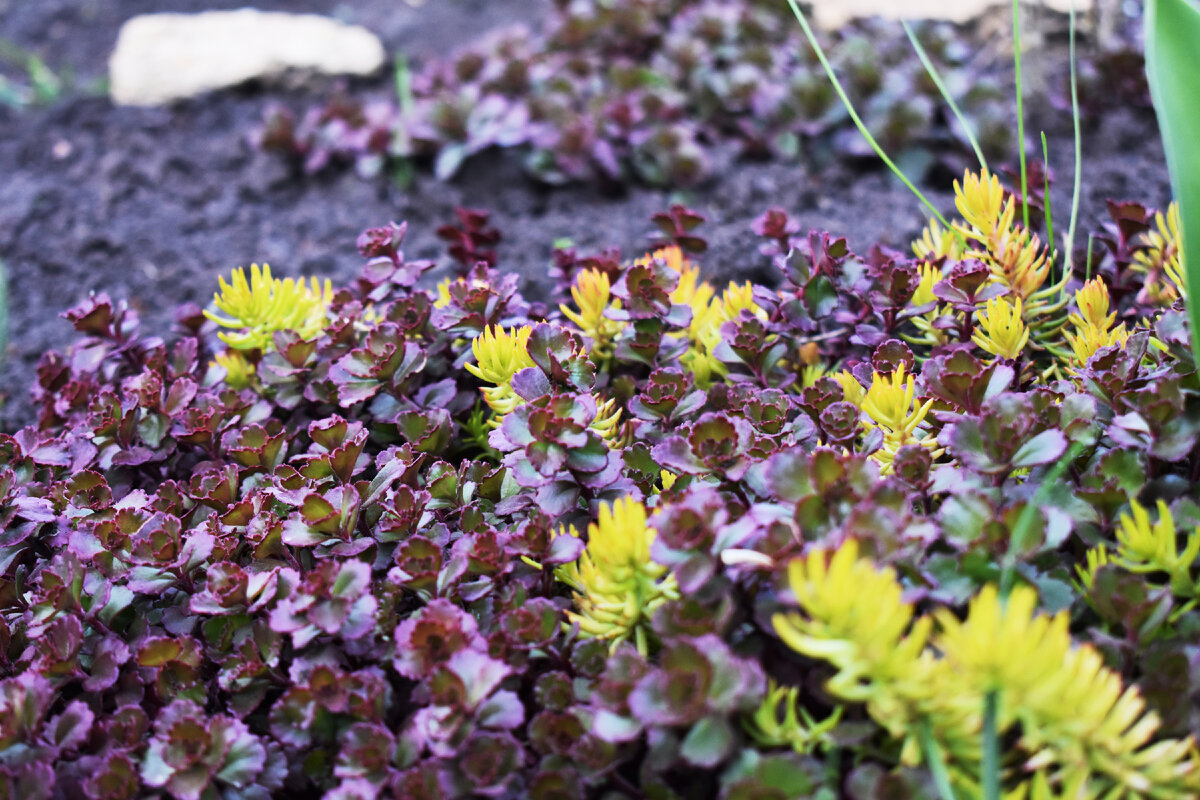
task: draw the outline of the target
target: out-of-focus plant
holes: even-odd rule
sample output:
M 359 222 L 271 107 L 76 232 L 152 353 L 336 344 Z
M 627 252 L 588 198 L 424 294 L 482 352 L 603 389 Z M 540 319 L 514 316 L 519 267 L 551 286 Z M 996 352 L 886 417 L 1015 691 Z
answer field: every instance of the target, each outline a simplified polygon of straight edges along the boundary
M 795 650 L 830 662 L 839 670 L 826 687 L 842 700 L 866 703 L 869 713 L 899 739 L 912 743 L 915 733 L 927 727 L 948 759 L 953 780 L 967 797 L 979 793 L 980 754 L 975 743 L 984 696 L 994 692 L 999 699 L 998 734 L 1013 729 L 1015 741 L 1007 757 L 1013 770 L 1007 790 L 1026 797 L 1035 777 L 1053 792 L 1073 791 L 1075 796 L 1150 796 L 1185 798 L 1200 790 L 1200 754 L 1193 739 L 1153 741 L 1160 724 L 1136 688 L 1123 686 L 1119 674 L 1103 666 L 1103 657 L 1090 645 L 1075 646 L 1069 634 L 1066 614 L 1037 615 L 1037 590 L 1019 586 L 1005 604 L 994 585 L 986 585 L 971 601 L 965 620 L 945 609 L 917 618 L 892 570 L 878 570 L 851 541 L 832 553 L 818 550 L 790 564 L 788 580 L 803 614 L 776 614 L 773 624 L 782 638 Z M 902 756 L 917 761 L 920 748 L 909 746 Z
M 7 269 L 3 261 L 0 261 L 0 363 L 4 361 L 8 339 L 8 298 L 9 300 Z
M 265 148 L 291 156 L 311 172 L 348 160 L 365 176 L 383 171 L 390 160 L 406 174 L 413 163 L 429 164 L 440 177 L 452 176 L 469 158 L 492 147 L 519 151 L 531 177 L 544 182 L 593 181 L 607 187 L 632 182 L 689 187 L 721 167 L 731 151 L 747 158 L 809 159 L 818 165 L 838 156 L 856 159 L 868 154 L 849 130 L 846 115 L 781 15 L 787 11 L 774 0 L 658 0 L 615 3 L 590 1 L 557 4 L 544 32 L 508 31 L 448 59 L 415 70 L 397 69 L 398 102 L 364 103 L 343 94 L 299 117 L 284 109 L 270 111 L 256 140 Z M 968 142 L 943 123 L 937 109 L 938 88 L 932 85 L 898 32 L 877 21 L 851 24 L 832 47 L 832 57 L 852 77 L 846 89 L 899 160 L 919 170 L 941 164 L 956 169 Z M 1006 147 L 1011 133 L 993 103 L 1001 94 L 996 74 L 975 65 L 949 25 L 923 25 L 927 45 L 921 56 L 946 72 L 942 87 L 957 96 L 956 107 L 987 149 Z
M 13 108 L 50 104 L 57 100 L 74 81 L 69 73 L 60 74 L 51 69 L 40 56 L 21 47 L 10 40 L 0 37 L 0 60 L 18 68 L 23 74 L 24 81 L 12 81 L 0 74 L 0 102 Z
M 1189 250 L 1197 250 L 1196 242 L 1200 240 L 1200 155 L 1196 141 L 1196 131 L 1200 123 L 1200 113 L 1194 100 L 1200 81 L 1200 51 L 1196 46 L 1200 33 L 1200 7 L 1192 0 L 1146 0 L 1146 69 L 1179 211 L 1177 224 L 1180 234 L 1177 271 L 1182 274 L 1187 292 L 1194 354 L 1200 364 L 1200 305 L 1194 300 L 1200 280 L 1200 258 L 1187 258 Z

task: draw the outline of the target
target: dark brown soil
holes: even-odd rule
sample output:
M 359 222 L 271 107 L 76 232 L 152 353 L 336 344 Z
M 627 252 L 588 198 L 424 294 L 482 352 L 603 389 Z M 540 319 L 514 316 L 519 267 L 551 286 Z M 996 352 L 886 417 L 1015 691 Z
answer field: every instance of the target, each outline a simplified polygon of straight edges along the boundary
M 0 429 L 24 423 L 32 417 L 27 396 L 41 354 L 68 345 L 72 331 L 59 314 L 94 290 L 130 300 L 149 328 L 166 334 L 177 303 L 209 301 L 218 275 L 251 262 L 269 262 L 277 272 L 349 278 L 361 266 L 353 242 L 363 228 L 393 220 L 409 220 L 408 257 L 437 258 L 443 250 L 433 231 L 460 205 L 488 208 L 504 236 L 499 265 L 522 275 L 531 294 L 539 294 L 554 241 L 565 236 L 585 250 L 613 244 L 635 254 L 645 245 L 651 214 L 680 199 L 709 216 L 704 231 L 714 247 L 701 261 L 710 277 L 767 279 L 749 223 L 769 205 L 783 206 L 806 226 L 845 235 L 860 252 L 876 241 L 903 248 L 925 221 L 922 209 L 903 187 L 875 166 L 840 165 L 816 175 L 802 166 L 736 163 L 707 185 L 680 198 L 663 191 L 636 189 L 614 199 L 585 186 L 550 191 L 527 182 L 514 160 L 489 154 L 469 163 L 455 183 L 443 184 L 423 174 L 404 192 L 382 181 L 364 182 L 346 170 L 308 179 L 296 175 L 278 159 L 255 152 L 246 140 L 272 98 L 301 108 L 326 96 L 330 83 L 313 80 L 300 87 L 250 86 L 156 110 L 115 108 L 103 97 L 73 96 L 48 109 L 0 110 L 0 257 L 9 268 L 9 344 L 0 373 Z M 139 12 L 239 7 L 241 0 L 0 0 L 0 36 L 38 52 L 55 68 L 72 67 L 82 86 L 102 75 L 121 21 Z M 418 10 L 396 0 L 258 0 L 261 8 L 326 13 L 367 26 L 418 61 L 454 48 L 498 25 L 539 20 L 550 5 L 547 0 L 430 0 Z M 1162 205 L 1170 194 L 1153 119 L 1145 112 L 1118 111 L 1104 115 L 1086 135 L 1082 230 L 1097 227 L 1108 196 Z M 1054 193 L 1060 210 L 1069 207 L 1070 128 L 1058 121 L 1050 133 L 1051 160 L 1062 178 Z M 951 207 L 947 186 L 929 187 L 934 202 Z M 385 77 L 356 89 L 386 92 Z

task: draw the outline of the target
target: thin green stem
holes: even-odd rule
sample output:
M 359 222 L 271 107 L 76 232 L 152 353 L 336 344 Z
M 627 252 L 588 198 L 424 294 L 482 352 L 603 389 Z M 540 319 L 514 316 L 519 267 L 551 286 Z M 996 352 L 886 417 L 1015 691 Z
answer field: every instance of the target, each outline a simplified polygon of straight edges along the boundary
M 857 112 L 837 77 L 816 37 L 795 0 L 787 0 L 788 4 L 801 27 L 807 39 L 814 50 L 827 77 L 855 125 L 874 151 L 896 176 L 930 211 L 937 220 L 946 228 L 951 227 L 937 207 L 917 188 L 913 184 L 903 172 L 888 156 L 867 128 Z
M 985 695 L 983 717 L 981 767 L 982 790 L 984 800 L 1001 800 L 999 768 L 999 744 L 997 730 L 997 721 L 999 701 L 999 694 L 997 690 L 991 690 Z
M 411 116 L 415 105 L 412 89 L 411 73 L 407 58 L 403 53 L 396 56 L 394 75 L 399 109 L 406 118 Z
M 1048 148 L 1046 137 L 1043 130 L 1040 135 L 1042 147 L 1044 182 L 1044 192 L 1043 196 L 1044 216 L 1046 227 L 1047 240 L 1052 249 L 1054 246 L 1054 233 L 1052 213 L 1052 205 L 1050 199 L 1050 186 Z M 1064 272 L 1066 267 L 1064 262 Z
M 1028 200 L 1028 184 L 1025 148 L 1024 116 L 1023 109 L 1022 66 L 1020 28 L 1020 17 L 1019 0 L 1012 0 L 1012 21 L 1014 44 L 1014 63 L 1018 132 L 1018 147 L 1023 205 L 1023 226 L 1028 230 L 1030 224 Z
M 1075 43 L 1076 14 L 1074 0 L 1072 0 L 1069 12 L 1069 52 L 1074 142 L 1074 179 L 1071 212 L 1066 244 L 1066 261 L 1073 267 L 1073 248 L 1081 194 L 1082 162 L 1081 124 L 1077 80 L 1077 69 Z M 1090 257 L 1090 239 L 1089 241 L 1089 259 Z
M 1014 526 L 1009 546 L 1003 560 L 999 584 L 999 595 L 1001 602 L 1005 602 L 1009 596 L 1014 585 L 1016 560 L 1019 553 L 1023 548 L 1037 510 L 1044 503 L 1049 492 L 1072 462 L 1077 458 L 1084 446 L 1078 442 L 1071 444 L 1065 452 L 1044 477 L 1033 497 L 1022 509 Z
M 919 743 L 925 761 L 929 768 L 941 800 L 957 800 L 956 796 L 951 785 L 947 768 L 940 749 L 934 738 L 931 726 L 928 720 L 922 720 L 919 724 Z
M 948 88 L 918 39 L 907 20 L 902 20 L 901 24 L 913 48 L 917 54 L 930 78 L 947 104 L 951 109 L 956 119 L 962 128 L 974 152 L 983 171 L 989 172 L 987 163 L 977 139 L 968 121 L 956 102 Z
M 1085 267 L 1085 282 L 1091 280 L 1092 264 L 1092 260 L 1093 234 L 1089 233 L 1086 256 Z

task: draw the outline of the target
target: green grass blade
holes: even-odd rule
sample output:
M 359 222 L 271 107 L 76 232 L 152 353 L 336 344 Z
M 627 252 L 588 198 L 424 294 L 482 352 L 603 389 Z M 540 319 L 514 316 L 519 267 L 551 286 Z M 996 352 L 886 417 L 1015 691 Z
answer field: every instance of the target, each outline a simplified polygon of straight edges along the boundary
M 1023 201 L 1023 226 L 1028 230 L 1030 225 L 1028 201 L 1028 185 L 1025 144 L 1021 43 L 1020 32 L 1020 15 L 1019 0 L 1012 0 L 1012 25 L 1014 44 L 1014 65 L 1018 134 L 1018 149 L 1020 168 L 1021 189 Z
M 1069 52 L 1074 144 L 1074 177 L 1071 212 L 1065 247 L 1064 271 L 1068 266 L 1074 268 L 1073 260 L 1074 254 L 1073 250 L 1081 193 L 1082 163 L 1081 123 L 1078 92 L 1076 48 L 1076 14 L 1074 0 L 1072 1 L 1069 11 Z M 1089 241 L 1089 258 L 1090 256 L 1090 239 Z
M 1187 289 L 1187 298 L 1193 354 L 1200 366 L 1200 219 L 1200 140 L 1196 137 L 1200 128 L 1200 105 L 1196 101 L 1200 91 L 1200 6 L 1191 0 L 1146 0 L 1146 65 L 1151 94 L 1158 118 L 1173 190 L 1180 212 L 1183 272 Z
M 907 20 L 902 20 L 902 26 L 914 50 L 917 54 L 930 78 L 949 107 L 963 130 L 974 152 L 983 171 L 990 172 L 986 160 L 976 137 L 968 121 L 951 94 L 937 70 L 913 31 Z
M 1089 233 L 1087 246 L 1085 266 L 1085 282 L 1091 280 L 1092 264 L 1092 250 L 1094 239 L 1094 235 Z
M 1043 195 L 1044 215 L 1047 241 L 1052 249 L 1055 247 L 1053 220 L 1050 195 L 1050 182 L 1048 152 L 1048 147 L 1044 130 L 1040 135 L 1042 147 L 1044 180 Z
M 890 159 L 864 124 L 843 88 L 816 37 L 795 0 L 787 0 L 789 6 L 814 50 L 827 77 L 857 128 L 877 155 L 902 182 L 931 212 L 936 219 L 947 229 L 952 227 L 938 209 L 913 184 L 898 166 Z
M 400 110 L 406 117 L 412 114 L 415 103 L 412 89 L 411 70 L 407 58 L 404 54 L 400 54 L 395 57 L 394 70 L 395 89 Z

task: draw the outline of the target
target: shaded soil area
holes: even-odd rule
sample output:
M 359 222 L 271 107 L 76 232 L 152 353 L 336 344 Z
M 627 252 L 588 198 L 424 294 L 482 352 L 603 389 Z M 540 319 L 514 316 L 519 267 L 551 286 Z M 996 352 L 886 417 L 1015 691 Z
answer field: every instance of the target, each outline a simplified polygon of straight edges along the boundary
M 770 280 L 749 224 L 769 206 L 782 206 L 806 228 L 829 229 L 861 252 L 877 241 L 904 249 L 924 223 L 925 213 L 905 188 L 873 164 L 840 164 L 817 173 L 800 164 L 737 163 L 685 197 L 639 187 L 613 198 L 585 185 L 552 190 L 528 182 L 515 159 L 489 154 L 475 158 L 451 184 L 421 174 L 405 190 L 383 181 L 365 182 L 346 170 L 304 178 L 277 158 L 254 151 L 247 139 L 272 99 L 300 109 L 328 95 L 332 82 L 314 79 L 300 84 L 242 87 L 162 109 L 115 108 L 103 97 L 71 97 L 48 109 L 0 110 L 0 256 L 10 273 L 9 343 L 0 372 L 0 429 L 31 421 L 28 393 L 41 354 L 68 346 L 72 330 L 59 314 L 95 290 L 128 300 L 151 331 L 166 334 L 177 303 L 209 301 L 219 276 L 242 264 L 268 262 L 277 273 L 352 277 L 362 264 L 353 244 L 361 229 L 393 220 L 409 221 L 408 257 L 438 258 L 444 249 L 434 230 L 452 219 L 455 206 L 486 208 L 503 234 L 499 267 L 522 274 L 527 292 L 540 297 L 555 239 L 570 238 L 584 252 L 614 245 L 635 256 L 646 246 L 650 215 L 681 199 L 709 217 L 703 230 L 713 247 L 700 261 L 709 278 Z M 239 7 L 238 0 L 0 0 L 0 35 L 40 54 L 54 67 L 71 66 L 82 83 L 101 76 L 121 21 L 137 13 Z M 419 9 L 394 0 L 259 0 L 259 8 L 324 13 L 365 25 L 381 35 L 390 49 L 408 51 L 417 62 L 452 49 L 499 25 L 536 22 L 549 8 L 549 0 L 431 0 Z M 1169 199 L 1169 186 L 1154 121 L 1148 112 L 1118 110 L 1093 120 L 1084 138 L 1085 166 L 1081 230 L 1095 229 L 1103 219 L 1105 198 L 1133 199 L 1158 207 Z M 1070 128 L 1058 116 L 1047 123 L 1052 165 L 1060 177 L 1054 193 L 1060 215 L 1070 206 Z M 931 200 L 950 210 L 949 180 L 928 187 Z M 352 88 L 384 93 L 388 81 L 383 77 Z

